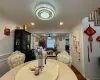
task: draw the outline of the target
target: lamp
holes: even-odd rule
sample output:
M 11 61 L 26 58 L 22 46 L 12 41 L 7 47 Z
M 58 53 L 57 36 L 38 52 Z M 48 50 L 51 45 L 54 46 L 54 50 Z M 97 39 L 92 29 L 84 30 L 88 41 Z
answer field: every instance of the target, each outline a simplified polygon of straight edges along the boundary
M 55 11 L 53 7 L 47 4 L 41 4 L 37 6 L 35 10 L 35 13 L 38 18 L 42 20 L 48 20 L 52 19 L 55 15 Z
M 48 39 L 51 39 L 51 37 L 49 33 Z

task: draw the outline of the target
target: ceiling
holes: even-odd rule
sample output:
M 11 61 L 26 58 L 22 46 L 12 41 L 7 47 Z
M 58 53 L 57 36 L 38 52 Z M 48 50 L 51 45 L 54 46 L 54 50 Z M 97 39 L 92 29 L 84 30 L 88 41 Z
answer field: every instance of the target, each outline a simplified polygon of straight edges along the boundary
M 77 24 L 81 22 L 80 21 L 85 17 L 89 15 L 88 14 L 99 7 L 100 7 L 100 0 L 0 0 L 0 12 L 4 14 L 13 20 L 17 23 L 23 25 L 25 24 L 29 26 L 29 30 L 34 33 L 49 33 L 47 32 L 52 33 L 67 33 L 69 30 L 71 28 Z M 35 14 L 34 16 L 34 12 L 36 5 L 40 4 L 42 3 L 46 3 L 52 5 L 54 8 L 55 6 L 56 11 L 56 15 L 52 20 L 46 21 L 42 21 L 37 18 Z M 64 25 L 62 26 L 59 25 L 59 22 L 62 21 L 64 22 Z M 34 22 L 35 24 L 35 26 L 31 26 L 30 23 L 30 22 Z

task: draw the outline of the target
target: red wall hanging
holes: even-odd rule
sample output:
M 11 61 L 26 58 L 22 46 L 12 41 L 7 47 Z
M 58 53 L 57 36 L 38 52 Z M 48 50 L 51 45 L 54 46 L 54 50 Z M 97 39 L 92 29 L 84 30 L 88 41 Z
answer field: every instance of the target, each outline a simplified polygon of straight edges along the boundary
M 100 42 L 100 37 L 99 35 L 96 39 L 97 42 L 99 42 Z M 99 43 L 99 47 L 100 47 L 100 43 Z
M 5 28 L 4 31 L 4 35 L 9 36 L 10 34 L 10 29 L 9 28 Z
M 90 50 L 92 53 L 92 40 L 93 42 L 92 34 L 93 36 L 96 32 L 90 25 L 89 23 L 89 27 L 83 32 L 89 36 L 88 40 L 90 43 Z

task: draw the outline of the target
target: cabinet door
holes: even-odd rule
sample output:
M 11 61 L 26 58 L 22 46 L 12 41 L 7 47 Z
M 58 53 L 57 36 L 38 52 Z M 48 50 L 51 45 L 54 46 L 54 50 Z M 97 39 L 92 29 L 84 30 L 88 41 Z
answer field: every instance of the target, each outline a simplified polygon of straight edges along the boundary
M 18 50 L 19 51 L 23 52 L 24 53 L 29 50 L 30 50 L 30 46 L 31 38 L 31 34 L 30 33 L 23 30 L 15 30 L 15 34 L 14 47 L 14 51 Z
M 21 51 L 21 32 L 16 30 L 15 29 L 15 33 L 14 46 L 14 51 L 17 51 L 15 50 L 20 51 Z
M 30 46 L 31 40 L 31 35 L 29 34 L 27 34 L 27 50 L 30 50 Z
M 27 49 L 27 36 L 25 32 L 23 32 L 22 37 L 22 52 L 24 52 L 25 53 Z

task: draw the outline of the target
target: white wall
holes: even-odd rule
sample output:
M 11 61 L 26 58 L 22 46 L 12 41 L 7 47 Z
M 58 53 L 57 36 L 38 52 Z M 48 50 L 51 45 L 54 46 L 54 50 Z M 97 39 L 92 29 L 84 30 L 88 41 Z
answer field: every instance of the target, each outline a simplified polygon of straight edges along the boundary
M 96 41 L 96 37 L 99 36 L 100 36 L 100 26 L 94 26 L 94 22 L 90 22 L 88 21 L 88 17 L 85 18 L 81 21 L 83 22 L 73 28 L 70 33 L 70 53 L 73 59 L 73 63 L 72 63 L 81 73 L 84 77 L 89 79 L 89 80 L 93 79 L 91 80 L 100 80 L 100 67 L 98 63 L 98 57 L 100 57 L 100 43 Z M 95 29 L 96 30 L 96 34 L 93 35 L 92 38 L 93 36 L 92 49 L 93 49 L 92 53 L 90 52 L 89 51 L 90 59 L 90 63 L 88 60 L 88 48 L 87 48 L 89 45 L 88 37 L 84 32 L 89 25 L 90 23 L 91 27 Z M 78 51 L 76 51 L 73 40 L 73 36 L 76 36 L 76 41 L 79 41 L 80 45 L 77 50 Z
M 65 39 L 69 39 L 69 37 L 65 37 L 61 36 L 63 37 L 57 37 L 56 40 L 57 47 L 58 51 L 64 51 L 65 50 L 65 46 L 66 44 Z
M 13 44 L 14 38 L 14 28 L 15 30 L 16 26 L 20 26 L 9 19 L 5 18 L 4 16 L 0 15 L 0 45 L 3 45 L 1 46 L 0 47 L 0 55 L 2 55 L 13 51 L 13 45 L 14 43 Z M 11 35 L 10 36 L 6 36 L 4 35 L 4 31 L 5 27 L 10 28 L 11 32 Z
M 0 77 L 5 74 L 9 69 L 10 71 L 10 68 L 8 64 L 7 59 L 11 54 L 7 54 L 0 56 Z
M 1 76 L 9 70 L 7 62 L 7 59 L 10 54 L 7 54 L 13 52 L 14 44 L 14 28 L 15 30 L 16 26 L 20 26 L 11 20 L 0 14 L 0 76 Z M 6 36 L 4 35 L 4 31 L 5 27 L 10 28 L 11 32 L 10 36 Z
M 90 23 L 91 27 L 95 29 L 96 30 L 96 34 L 95 34 L 91 37 L 93 37 L 92 47 L 93 49 L 92 54 L 90 51 L 89 55 L 90 53 L 90 62 L 88 62 L 88 52 L 87 47 L 89 44 L 88 40 L 88 36 L 85 34 L 83 34 L 83 39 L 84 47 L 83 45 L 84 49 L 84 55 L 85 69 L 85 73 L 87 78 L 94 80 L 100 80 L 100 66 L 98 64 L 98 57 L 100 57 L 100 43 L 96 41 L 96 37 L 99 36 L 100 36 L 100 26 L 94 26 L 94 22 L 88 22 L 88 17 L 87 17 L 82 20 L 83 28 L 83 32 L 89 25 Z
M 39 41 L 35 41 L 34 39 L 34 49 L 36 49 L 39 45 Z
M 84 74 L 83 32 L 82 32 L 82 23 L 79 24 L 73 28 L 73 29 L 70 31 L 70 40 L 69 41 L 70 41 L 70 54 L 71 54 L 73 61 L 72 63 L 81 74 L 84 76 L 86 75 Z M 75 48 L 75 44 L 77 46 L 77 49 Z M 74 35 L 76 37 L 76 40 L 75 40 Z M 79 45 L 78 45 L 78 42 L 79 42 Z M 76 41 L 74 42 L 74 41 Z M 75 42 L 77 42 L 75 43 Z
M 31 34 L 31 49 L 34 49 L 34 36 L 35 35 Z
M 34 49 L 35 49 L 39 46 L 39 39 L 38 40 L 38 41 L 36 41 L 35 36 L 39 38 L 39 35 L 38 37 L 36 34 L 32 34 L 34 35 L 34 41 L 33 39 L 34 44 L 32 45 L 34 45 Z

